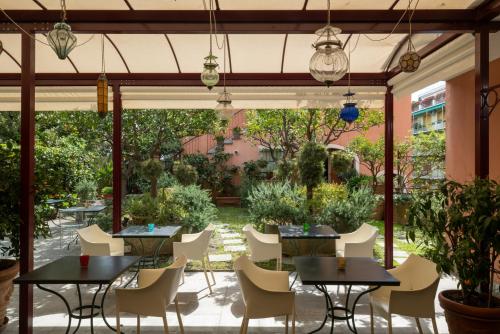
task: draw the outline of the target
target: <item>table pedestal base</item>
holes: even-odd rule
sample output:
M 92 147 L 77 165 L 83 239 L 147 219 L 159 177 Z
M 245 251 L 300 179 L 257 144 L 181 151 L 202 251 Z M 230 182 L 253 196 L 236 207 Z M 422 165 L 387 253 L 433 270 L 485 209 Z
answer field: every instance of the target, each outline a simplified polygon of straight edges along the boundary
M 323 329 L 328 319 L 331 319 L 331 324 L 330 333 L 332 334 L 334 329 L 334 319 L 346 321 L 349 329 L 352 333 L 357 333 L 355 321 L 355 314 L 356 306 L 360 298 L 364 295 L 371 292 L 376 290 L 381 287 L 379 286 L 372 287 L 367 290 L 362 292 L 356 296 L 353 303 L 352 308 L 349 308 L 349 300 L 352 286 L 349 286 L 347 292 L 345 307 L 338 306 L 334 306 L 333 302 L 328 292 L 326 285 L 314 285 L 318 290 L 324 294 L 326 305 L 326 313 L 322 323 L 319 328 L 309 332 L 310 334 L 318 332 Z M 339 311 L 344 313 L 344 316 L 335 315 L 335 311 Z

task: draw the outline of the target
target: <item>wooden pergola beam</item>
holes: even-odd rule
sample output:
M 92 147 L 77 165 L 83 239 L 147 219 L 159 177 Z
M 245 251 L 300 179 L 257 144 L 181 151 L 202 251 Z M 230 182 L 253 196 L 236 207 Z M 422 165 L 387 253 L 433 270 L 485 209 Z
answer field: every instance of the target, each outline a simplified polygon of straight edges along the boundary
M 324 86 L 324 84 L 315 80 L 309 73 L 226 73 L 226 86 Z M 198 73 L 107 73 L 107 78 L 112 82 L 119 82 L 121 86 L 203 86 Z M 38 73 L 34 75 L 36 86 L 94 86 L 100 73 Z M 351 86 L 385 86 L 387 81 L 387 77 L 386 73 L 351 73 Z M 0 73 L 0 86 L 19 86 L 21 75 L 17 73 Z M 335 86 L 347 86 L 348 80 L 347 75 L 333 84 Z
M 206 10 L 143 10 L 139 11 L 123 10 L 70 10 L 67 15 L 69 24 L 76 33 L 195 33 L 206 34 L 209 30 Z M 249 33 L 260 34 L 293 33 L 297 34 L 312 33 L 325 24 L 325 10 L 287 10 L 283 11 L 267 10 L 222 10 L 217 12 L 218 33 L 241 34 Z M 412 30 L 416 33 L 448 31 L 461 32 L 473 32 L 482 19 L 478 19 L 478 13 L 472 9 L 452 10 L 416 10 L 412 20 Z M 339 27 L 346 33 L 387 33 L 392 31 L 405 11 L 399 10 L 333 10 L 334 24 Z M 18 23 L 29 29 L 39 32 L 45 32 L 52 29 L 54 22 L 60 21 L 60 10 L 10 10 L 6 12 Z M 18 32 L 17 28 L 4 16 L 1 16 L 2 32 Z M 409 30 L 408 22 L 402 21 L 394 32 L 405 33 Z M 499 29 L 499 23 L 493 22 L 486 27 L 493 30 Z

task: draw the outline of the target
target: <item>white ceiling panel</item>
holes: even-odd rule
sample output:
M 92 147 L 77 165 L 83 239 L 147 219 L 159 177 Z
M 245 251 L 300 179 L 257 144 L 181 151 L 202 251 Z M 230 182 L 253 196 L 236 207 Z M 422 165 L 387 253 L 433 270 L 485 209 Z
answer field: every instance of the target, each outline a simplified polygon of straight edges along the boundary
M 165 35 L 161 34 L 110 34 L 109 37 L 120 51 L 129 67 L 132 72 L 150 73 L 159 72 L 168 72 L 173 73 L 178 72 L 174 57 L 169 46 Z
M 71 58 L 80 72 L 84 72 L 97 73 L 101 71 L 101 35 L 77 34 L 78 43 L 88 42 L 74 49 L 70 54 Z M 120 57 L 108 40 L 105 38 L 105 56 L 106 72 L 126 72 L 126 69 Z M 58 59 L 55 54 L 53 56 L 56 61 Z
M 351 72 L 380 72 L 384 70 L 384 65 L 394 49 L 405 35 L 403 34 L 394 34 L 387 38 L 387 35 L 372 34 L 368 36 L 376 41 L 369 40 L 365 35 L 359 35 L 359 40 L 357 43 L 358 35 L 354 35 L 351 39 L 349 45 L 345 47 L 346 53 L 349 48 L 352 50 L 351 57 Z
M 279 73 L 281 69 L 281 63 L 283 46 L 285 34 L 270 34 L 268 35 L 229 35 L 231 58 L 233 68 L 233 72 L 243 72 L 256 73 L 260 72 Z
M 475 7 L 479 1 L 475 0 L 420 0 L 418 3 L 417 9 L 465 9 L 471 7 Z M 406 9 L 408 5 L 408 0 L 400 0 L 394 9 Z M 414 8 L 416 1 L 412 1 L 412 8 Z
M 182 73 L 200 73 L 203 68 L 204 58 L 209 54 L 209 35 L 191 34 L 169 34 L 170 41 L 171 41 L 179 63 Z M 213 43 L 213 54 L 218 57 L 219 71 L 222 74 L 223 58 L 223 51 L 218 49 L 216 40 L 214 36 Z M 224 35 L 218 35 L 218 43 L 222 47 Z M 227 63 L 227 69 L 229 73 L 229 63 Z M 232 44 L 231 46 L 231 53 L 232 51 Z
M 304 0 L 219 0 L 221 10 L 298 10 L 302 9 L 304 4 Z
M 19 73 L 20 69 L 19 65 L 8 56 L 7 51 L 13 57 L 21 64 L 21 34 L 1 34 L 0 39 L 2 41 L 3 47 L 7 52 L 3 52 L 0 55 L 0 72 L 5 73 Z
M 0 0 L 0 7 L 7 10 L 32 10 L 41 9 L 41 7 L 36 4 L 33 0 Z
M 331 2 L 332 9 L 343 10 L 352 10 L 375 9 L 389 9 L 392 4 L 393 4 L 394 0 L 336 0 Z M 308 10 L 326 10 L 327 6 L 327 0 L 309 0 L 307 7 Z M 334 20 L 334 17 L 331 18 Z
M 128 0 L 134 10 L 201 10 L 208 9 L 209 4 L 209 0 L 176 0 L 178 1 L 170 0 Z
M 66 0 L 66 6 L 68 10 L 129 10 L 129 9 L 124 0 Z M 51 9 L 61 9 L 60 0 L 39 0 L 46 8 Z

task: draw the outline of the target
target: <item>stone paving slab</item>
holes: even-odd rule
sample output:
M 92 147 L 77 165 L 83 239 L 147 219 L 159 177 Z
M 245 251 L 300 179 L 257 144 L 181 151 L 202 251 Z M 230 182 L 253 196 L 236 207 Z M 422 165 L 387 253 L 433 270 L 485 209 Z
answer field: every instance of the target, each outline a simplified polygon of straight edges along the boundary
M 246 251 L 246 246 L 242 245 L 230 245 L 228 246 L 224 246 L 224 251 L 229 252 L 242 252 Z
M 224 228 L 220 228 L 219 230 L 218 228 L 218 232 L 223 234 L 227 234 L 232 233 L 232 231 L 228 229 Z
M 232 255 L 230 254 L 212 254 L 214 255 L 209 255 L 209 261 L 212 262 L 227 262 L 232 261 Z
M 222 242 L 224 245 L 230 245 L 243 244 L 243 243 L 242 239 L 226 239 L 222 240 Z
M 226 239 L 232 239 L 237 238 L 241 236 L 239 233 L 221 233 L 221 238 Z

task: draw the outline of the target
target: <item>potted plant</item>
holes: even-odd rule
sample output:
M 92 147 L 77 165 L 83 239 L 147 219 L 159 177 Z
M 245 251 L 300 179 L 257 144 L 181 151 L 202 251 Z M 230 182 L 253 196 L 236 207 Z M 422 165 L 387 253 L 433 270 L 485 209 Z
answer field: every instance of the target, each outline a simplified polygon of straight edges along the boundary
M 242 130 L 240 127 L 234 127 L 232 131 L 234 141 L 235 140 L 237 140 L 241 138 L 241 134 Z
M 97 186 L 95 182 L 92 180 L 84 178 L 77 183 L 75 187 L 75 191 L 77 194 L 80 201 L 83 205 L 87 207 L 91 205 L 90 204 L 91 200 L 95 199 L 96 195 Z
M 112 187 L 108 186 L 106 186 L 102 188 L 101 193 L 104 199 L 108 199 L 108 200 L 113 198 L 113 191 Z
M 223 135 L 221 134 L 219 134 L 215 136 L 216 143 L 217 147 L 222 148 L 224 147 L 224 140 L 225 140 Z
M 462 184 L 452 181 L 447 181 L 435 191 L 416 196 L 409 210 L 409 220 L 407 234 L 412 241 L 418 235 L 426 247 L 428 257 L 434 261 L 442 272 L 457 276 L 459 290 L 447 290 L 439 293 L 439 301 L 444 310 L 450 333 L 474 333 L 491 334 L 500 332 L 500 299 L 493 297 L 493 285 L 494 277 L 498 272 L 500 248 L 500 187 L 496 182 L 485 179 L 477 179 L 471 184 Z

